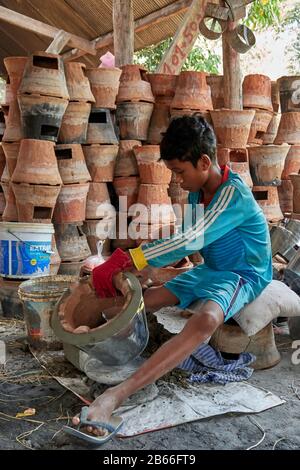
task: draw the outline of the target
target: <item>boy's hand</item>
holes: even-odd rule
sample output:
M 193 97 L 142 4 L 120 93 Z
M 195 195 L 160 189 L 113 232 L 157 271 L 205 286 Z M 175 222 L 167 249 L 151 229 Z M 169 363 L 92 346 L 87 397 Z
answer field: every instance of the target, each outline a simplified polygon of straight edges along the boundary
M 113 276 L 122 271 L 123 271 L 132 266 L 132 261 L 130 255 L 126 253 L 118 247 L 113 253 L 109 259 L 100 265 L 94 268 L 92 272 L 92 282 L 98 296 L 103 298 L 104 297 L 112 297 L 116 296 L 116 290 L 113 284 Z

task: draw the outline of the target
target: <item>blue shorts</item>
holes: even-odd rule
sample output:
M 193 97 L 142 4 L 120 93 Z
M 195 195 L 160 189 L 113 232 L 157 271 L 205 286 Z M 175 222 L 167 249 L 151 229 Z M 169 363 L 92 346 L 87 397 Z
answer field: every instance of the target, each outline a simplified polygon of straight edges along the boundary
M 222 308 L 224 315 L 224 321 L 226 321 L 237 313 L 247 304 L 254 300 L 257 296 L 254 292 L 250 283 L 234 272 L 226 271 L 219 271 L 211 269 L 204 264 L 197 266 L 167 282 L 164 286 L 176 296 L 179 300 L 178 308 L 187 308 L 193 301 L 200 300 L 206 301 L 210 300 L 216 302 Z

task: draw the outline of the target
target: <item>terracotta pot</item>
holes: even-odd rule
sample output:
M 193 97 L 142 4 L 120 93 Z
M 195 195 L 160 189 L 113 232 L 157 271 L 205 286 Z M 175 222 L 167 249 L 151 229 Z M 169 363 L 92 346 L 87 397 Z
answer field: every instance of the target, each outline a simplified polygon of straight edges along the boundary
M 290 174 L 290 178 L 293 186 L 293 212 L 299 214 L 300 212 L 300 173 L 296 174 L 297 173 L 292 173 L 294 174 Z
M 119 198 L 119 204 L 120 205 L 119 210 L 121 212 L 126 212 L 131 206 L 137 202 L 138 193 L 139 189 L 140 182 L 139 178 L 135 176 L 125 177 L 114 178 L 113 185 L 116 192 Z M 120 200 L 120 197 L 122 197 L 122 200 Z
M 213 108 L 211 96 L 211 91 L 206 81 L 207 74 L 203 72 L 184 71 L 180 73 L 178 79 L 174 97 L 171 104 L 171 108 L 178 109 L 193 109 L 205 111 L 214 109 Z
M 138 146 L 133 148 L 134 153 L 138 164 L 140 179 L 141 184 L 169 184 L 171 180 L 171 171 L 168 169 L 163 161 L 158 161 L 160 158 L 160 149 L 158 145 L 147 145 L 143 146 Z
M 14 172 L 16 166 L 20 148 L 20 142 L 13 143 L 9 143 L 3 142 L 2 145 L 3 152 L 5 156 L 5 160 L 6 162 L 8 175 L 9 179 L 11 179 Z M 26 171 L 26 168 L 23 169 Z
M 117 94 L 119 88 L 120 78 L 122 71 L 121 69 L 112 67 L 100 67 L 96 68 L 90 68 L 86 70 L 86 74 L 90 82 L 92 92 L 95 98 L 95 102 L 94 106 L 97 108 L 102 108 L 115 109 L 116 107 L 115 103 Z
M 250 147 L 248 150 L 249 154 L 250 172 L 255 186 L 263 186 L 280 185 L 281 181 L 281 175 L 284 167 L 284 163 L 290 147 L 287 145 L 278 146 L 274 145 L 270 145 L 266 146 Z
M 81 222 L 85 219 L 86 205 L 86 201 L 89 188 L 89 183 L 80 183 L 82 184 L 67 185 L 63 185 L 56 204 L 53 216 L 54 223 L 63 224 Z
M 10 176 L 8 171 L 8 167 L 6 163 L 1 177 L 1 182 L 3 182 L 8 183 L 10 180 Z
M 230 162 L 248 162 L 248 150 L 244 148 L 238 149 L 231 149 L 222 147 L 218 145 L 217 148 L 217 157 L 219 165 L 222 166 L 227 164 Z
M 1 109 L 1 106 L 0 108 L 0 141 L 1 143 L 5 130 L 5 120 L 4 113 Z
M 270 78 L 264 75 L 258 74 L 252 74 L 245 76 L 242 87 L 243 93 L 243 108 L 255 108 L 264 109 L 269 111 L 273 111 L 271 96 L 271 82 Z
M 229 166 L 233 172 L 238 174 L 244 182 L 245 184 L 251 188 L 253 187 L 253 183 L 250 172 L 249 166 L 249 162 L 231 162 L 230 161 Z
M 0 216 L 2 215 L 5 209 L 6 203 L 4 192 L 2 187 L 0 183 Z
M 89 144 L 118 144 L 118 139 L 116 135 L 110 111 L 108 109 L 100 108 L 92 108 L 89 118 L 86 143 Z
M 250 131 L 248 139 L 248 144 L 255 144 L 262 145 L 263 141 L 263 137 L 267 130 L 273 116 L 273 112 L 262 110 L 256 109 L 254 118 L 251 124 Z
M 12 183 L 22 183 L 46 185 L 62 185 L 62 180 L 59 173 L 57 162 L 54 150 L 54 143 L 49 141 L 28 139 L 23 139 L 21 142 L 17 163 L 12 178 Z
M 182 189 L 180 184 L 175 182 L 171 182 L 169 186 L 168 193 L 171 199 L 172 204 L 173 208 L 176 218 L 176 223 L 177 225 L 181 224 L 184 218 L 185 209 L 185 205 L 188 204 L 188 196 L 189 192 Z
M 51 245 L 51 250 L 53 253 L 50 258 L 50 275 L 57 275 L 58 273 L 61 262 L 61 259 L 57 249 L 55 238 L 54 234 L 53 236 L 52 234 Z
M 63 60 L 59 55 L 51 54 L 44 52 L 37 52 L 30 56 L 26 64 L 20 88 L 19 89 L 19 93 L 24 94 L 40 94 L 42 95 L 69 99 L 69 95 L 66 83 Z
M 283 219 L 283 215 L 280 208 L 278 193 L 277 187 L 271 186 L 254 186 L 252 190 L 253 195 L 259 205 L 264 213 L 266 218 L 270 222 L 278 222 Z
M 59 131 L 62 123 L 63 117 L 68 105 L 68 100 L 59 98 L 31 94 L 33 95 L 18 95 L 18 100 L 21 112 L 23 133 L 25 138 L 33 139 L 48 140 L 56 142 L 58 137 Z
M 82 229 L 82 223 L 76 224 L 55 224 L 55 237 L 57 245 L 58 252 L 60 256 L 62 261 L 78 261 L 86 258 L 91 255 L 91 253 L 87 241 L 86 236 Z
M 5 130 L 2 139 L 3 142 L 15 142 L 19 141 L 23 138 L 24 134 L 23 133 L 23 129 L 21 123 L 21 119 L 19 107 L 17 99 L 11 101 L 9 106 L 1 107 L 4 111 L 5 119 Z
M 113 217 L 115 214 L 115 210 L 111 203 L 107 185 L 106 183 L 92 182 L 90 186 L 87 198 L 86 211 L 86 219 L 99 219 L 103 217 Z
M 221 75 L 210 75 L 206 77 L 206 79 L 208 86 L 210 86 L 211 90 L 211 95 L 213 107 L 213 109 L 220 109 L 225 107 L 224 98 L 224 77 Z
M 175 215 L 171 204 L 171 200 L 168 194 L 168 185 L 163 185 L 141 184 L 139 189 L 138 198 L 138 203 L 143 205 L 144 209 L 143 213 L 138 216 L 138 219 L 141 223 L 154 224 L 158 223 L 163 225 L 175 222 Z M 136 211 L 128 213 L 136 218 Z
M 274 143 L 279 145 L 285 142 L 289 144 L 293 144 L 300 145 L 300 112 L 289 112 L 281 114 L 281 118 L 276 138 L 275 137 Z
M 170 104 L 171 100 L 175 94 L 176 85 L 178 77 L 177 75 L 157 73 L 147 73 L 146 76 L 147 80 L 150 82 L 153 95 L 154 95 L 156 103 L 161 103 Z
M 83 151 L 82 146 L 78 144 L 63 144 L 59 145 L 56 145 L 54 149 L 55 154 L 59 171 L 63 184 L 85 183 L 91 181 L 91 177 L 88 170 L 85 159 Z
M 26 63 L 27 63 L 28 57 L 6 57 L 3 61 L 8 74 L 8 78 L 6 91 L 5 104 L 9 105 L 16 99 L 23 75 Z
M 114 176 L 117 177 L 124 176 L 122 177 L 130 176 L 134 176 L 139 175 L 139 173 L 136 159 L 133 151 L 133 147 L 141 145 L 141 142 L 137 140 L 120 140 L 119 145 L 119 150 L 116 161 L 114 171 Z
M 91 145 L 84 145 L 83 150 L 85 157 L 87 166 L 91 176 L 93 182 L 112 182 L 114 177 L 114 172 L 115 164 L 118 152 L 118 145 L 108 145 L 95 144 Z
M 18 222 L 39 223 L 51 223 L 53 212 L 60 190 L 60 186 L 33 185 L 24 183 L 18 184 L 13 183 L 12 187 L 15 195 L 18 214 Z
M 141 101 L 150 103 L 154 103 L 154 97 L 152 92 L 150 83 L 146 79 L 146 71 L 143 67 L 133 64 L 125 65 L 121 67 L 122 71 L 119 88 L 116 100 L 117 104 L 125 102 L 136 102 Z
M 69 96 L 70 101 L 79 101 L 86 102 L 95 103 L 95 99 L 92 92 L 89 80 L 87 76 L 86 70 L 86 66 L 84 63 L 76 62 L 64 62 L 64 66 L 66 82 L 68 90 Z
M 16 202 L 15 197 L 11 183 L 6 183 L 2 182 L 1 185 L 2 187 L 5 200 L 5 206 L 4 210 L 2 214 L 2 220 L 5 221 L 14 222 L 18 222 L 18 216 Z
M 280 100 L 281 108 L 281 112 L 284 113 L 292 111 L 299 112 L 300 110 L 300 75 L 298 76 L 285 76 L 278 78 L 277 82 L 279 89 Z
M 212 120 L 218 143 L 222 146 L 228 148 L 241 148 L 246 147 L 250 131 L 251 124 L 255 114 L 255 110 L 237 110 L 224 109 L 220 110 L 215 110 L 211 111 Z
M 280 181 L 282 185 L 278 186 L 278 192 L 280 207 L 283 213 L 291 213 L 293 210 L 293 187 L 292 182 L 288 179 Z
M 272 81 L 271 84 L 271 98 L 273 109 L 274 112 L 277 113 L 279 112 L 280 105 L 279 88 L 278 84 L 276 81 Z
M 300 170 L 300 146 L 298 145 L 292 145 L 289 150 L 287 156 L 285 160 L 284 167 L 281 177 L 283 179 L 289 179 L 289 175 L 292 173 L 298 173 Z
M 74 143 L 81 144 L 86 142 L 87 136 L 88 122 L 90 114 L 91 108 L 91 104 L 84 102 L 69 102 L 68 106 L 62 120 L 61 126 L 58 139 L 59 142 L 65 144 L 70 144 Z
M 70 262 L 61 262 L 58 273 L 60 275 L 70 275 L 79 277 L 82 265 L 83 265 L 84 260 L 80 260 L 82 261 Z
M 126 102 L 118 104 L 116 114 L 116 119 L 119 127 L 120 135 L 120 139 L 131 140 L 131 139 L 144 141 L 147 140 L 148 130 L 152 113 L 154 107 L 152 103 L 139 102 L 135 103 Z
M 92 254 L 97 254 L 97 244 L 100 240 L 105 241 L 104 246 L 102 250 L 103 255 L 110 251 L 110 241 L 108 238 L 115 238 L 116 222 L 116 218 L 109 218 L 107 217 L 100 220 L 86 220 L 84 223 L 83 229 L 87 237 L 87 240 Z
M 212 124 L 212 121 L 210 111 L 204 111 L 192 109 L 172 109 L 170 110 L 171 118 L 185 116 L 185 115 L 190 116 L 196 115 L 194 114 L 200 115 L 210 124 Z
M 154 144 L 158 144 L 161 142 L 163 135 L 166 131 L 169 125 L 170 121 L 170 109 L 168 105 L 155 103 L 151 118 L 149 127 L 148 132 L 147 142 Z
M 0 180 L 2 175 L 2 174 L 6 165 L 6 161 L 5 154 L 3 148 L 3 144 L 0 144 Z
M 273 144 L 277 134 L 280 121 L 280 115 L 278 114 L 273 114 L 273 116 L 270 122 L 266 132 L 262 135 L 263 144 Z

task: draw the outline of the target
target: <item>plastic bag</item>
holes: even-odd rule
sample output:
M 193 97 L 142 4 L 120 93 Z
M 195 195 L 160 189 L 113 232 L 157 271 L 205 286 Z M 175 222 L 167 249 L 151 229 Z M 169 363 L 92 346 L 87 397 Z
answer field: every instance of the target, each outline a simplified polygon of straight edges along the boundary
M 84 261 L 82 265 L 81 271 L 81 275 L 90 274 L 95 267 L 98 266 L 106 261 L 102 254 L 103 246 L 104 242 L 100 239 L 97 243 L 97 255 L 93 255 L 87 258 Z

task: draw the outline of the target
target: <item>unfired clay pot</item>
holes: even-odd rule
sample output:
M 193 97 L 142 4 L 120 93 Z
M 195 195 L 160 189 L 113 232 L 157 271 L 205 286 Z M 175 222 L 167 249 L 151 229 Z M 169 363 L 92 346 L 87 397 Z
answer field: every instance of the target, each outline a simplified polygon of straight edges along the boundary
M 254 118 L 251 124 L 250 131 L 248 139 L 248 144 L 255 144 L 262 145 L 263 141 L 263 137 L 267 130 L 271 120 L 273 116 L 273 112 L 262 110 L 256 109 Z
M 134 153 L 138 164 L 140 179 L 141 184 L 169 184 L 171 180 L 171 171 L 168 169 L 163 161 L 159 161 L 160 157 L 160 149 L 158 145 L 146 145 L 142 146 L 138 146 L 133 148 Z
M 114 177 L 114 172 L 115 162 L 117 157 L 118 151 L 118 145 L 108 145 L 94 144 L 92 145 L 84 145 L 83 150 L 85 157 L 87 166 L 91 176 L 93 182 L 112 182 Z
M 296 174 L 297 173 L 292 173 L 290 176 L 291 181 L 293 186 L 293 212 L 299 214 L 300 212 L 300 173 Z
M 161 142 L 163 135 L 166 131 L 169 125 L 170 119 L 170 108 L 168 105 L 155 103 L 151 118 L 149 127 L 148 132 L 147 142 L 151 144 L 158 144 Z
M 280 107 L 279 86 L 277 82 L 278 81 L 272 81 L 271 84 L 271 97 L 273 109 L 273 111 L 278 114 Z
M 21 123 L 21 119 L 19 107 L 18 102 L 16 98 L 10 102 L 9 106 L 1 106 L 4 112 L 5 120 L 5 130 L 2 139 L 3 142 L 15 142 L 20 141 L 23 137 L 23 129 Z
M 86 65 L 82 63 L 78 62 L 65 62 L 64 65 L 65 74 L 67 87 L 68 89 L 70 101 L 77 101 L 94 103 L 95 99 L 92 92 L 89 80 L 86 73 Z
M 91 177 L 88 170 L 81 144 L 59 144 L 61 145 L 56 145 L 54 149 L 60 175 L 64 184 L 84 183 L 91 181 Z
M 3 142 L 2 145 L 3 152 L 5 156 L 6 166 L 7 164 L 7 170 L 9 178 L 9 180 L 12 176 L 16 166 L 20 148 L 20 142 L 10 143 L 6 142 Z
M 298 173 L 300 170 L 300 145 L 291 145 L 289 149 L 288 153 L 285 160 L 284 167 L 281 177 L 283 179 L 289 179 L 289 175 L 292 173 Z
M 273 144 L 277 134 L 280 121 L 280 115 L 276 113 L 274 113 L 268 127 L 266 132 L 263 134 L 262 138 L 263 144 Z
M 274 145 L 269 145 L 267 146 L 249 147 L 249 158 L 251 175 L 255 186 L 264 186 L 279 185 L 281 182 L 281 175 L 284 167 L 284 163 L 290 147 L 287 145 L 278 146 Z
M 146 76 L 147 80 L 150 82 L 151 86 L 152 92 L 155 98 L 155 103 L 170 105 L 171 102 L 175 94 L 176 85 L 178 77 L 177 75 L 157 73 L 147 73 Z
M 223 109 L 221 110 L 215 110 L 211 111 L 211 115 L 215 132 L 217 137 L 218 144 L 227 148 L 241 148 L 246 147 L 250 131 L 251 124 L 255 114 L 255 110 L 239 110 Z
M 213 109 L 220 109 L 225 107 L 224 98 L 224 79 L 223 75 L 208 75 L 206 78 L 207 83 L 210 87 L 211 91 L 211 95 L 213 107 Z
M 143 141 L 147 140 L 148 130 L 152 113 L 154 107 L 152 103 L 140 102 L 123 102 L 118 104 L 116 114 L 116 118 L 118 126 L 119 126 L 120 138 L 126 140 L 139 140 Z
M 21 85 L 19 89 L 19 94 L 38 94 L 62 98 L 69 99 L 69 95 L 66 83 L 63 60 L 59 55 L 51 54 L 44 52 L 37 52 L 31 55 L 26 63 Z
M 150 83 L 146 80 L 146 71 L 143 67 L 133 64 L 125 65 L 121 67 L 122 71 L 119 88 L 118 94 L 116 100 L 117 103 L 130 102 L 136 102 L 140 101 L 152 103 L 154 102 L 154 97 L 152 92 Z
M 116 135 L 110 111 L 108 109 L 96 108 L 92 108 L 89 118 L 88 125 L 86 143 L 89 144 L 118 144 L 118 139 Z
M 119 145 L 119 150 L 116 161 L 114 171 L 114 177 L 124 176 L 122 177 L 131 176 L 135 176 L 139 175 L 139 173 L 136 158 L 132 149 L 135 146 L 140 146 L 141 142 L 137 140 L 120 140 Z
M 253 195 L 259 205 L 264 213 L 266 218 L 270 222 L 278 222 L 283 219 L 283 215 L 280 207 L 278 195 L 278 191 L 276 186 L 254 186 L 252 190 Z
M 79 261 L 88 257 L 91 253 L 87 241 L 86 236 L 82 229 L 82 222 L 77 224 L 55 224 L 55 236 L 58 252 L 62 261 Z
M 107 185 L 106 183 L 92 182 L 90 185 L 88 194 L 87 198 L 86 211 L 86 219 L 98 219 L 111 216 L 112 217 L 115 211 L 111 203 Z
M 69 102 L 68 106 L 62 120 L 58 141 L 64 144 L 71 144 L 73 143 L 82 144 L 86 142 L 87 136 L 88 122 L 90 114 L 91 108 L 91 104 L 84 102 Z
M 248 156 L 248 150 L 245 148 L 239 148 L 233 149 L 221 147 L 219 144 L 217 147 L 217 157 L 219 165 L 222 166 L 227 164 L 230 162 L 247 162 L 249 161 Z
M 113 185 L 116 192 L 119 198 L 123 196 L 127 198 L 123 200 L 119 210 L 122 212 L 126 212 L 130 206 L 136 203 L 138 195 L 140 181 L 139 178 L 140 177 L 133 176 L 129 177 L 122 177 L 114 178 Z M 124 207 L 123 205 L 124 202 Z
M 271 79 L 265 75 L 257 74 L 252 74 L 245 76 L 242 87 L 243 91 L 243 108 L 255 108 L 264 109 L 269 111 L 273 111 L 273 108 L 271 98 Z
M 17 183 L 24 183 L 42 185 L 61 185 L 62 182 L 58 168 L 56 157 L 54 151 L 54 143 L 49 141 L 26 139 L 21 140 L 19 154 L 15 170 L 12 176 L 12 182 Z
M 122 71 L 121 69 L 114 67 L 98 67 L 96 68 L 91 68 L 87 69 L 86 74 L 90 82 L 91 87 L 95 100 L 94 107 L 98 108 L 102 108 L 115 109 L 116 107 L 115 103 L 117 94 L 119 88 L 120 78 Z
M 299 112 L 300 110 L 300 75 L 296 76 L 286 76 L 280 77 L 277 81 L 279 89 L 280 100 L 281 108 L 281 112 L 284 113 L 292 111 Z
M 210 87 L 208 85 L 206 79 L 207 74 L 203 72 L 183 71 L 179 75 L 176 87 L 175 94 L 171 104 L 171 108 L 178 109 L 193 109 L 205 111 L 213 109 Z
M 253 183 L 250 172 L 249 163 L 248 161 L 245 162 L 231 162 L 230 161 L 229 166 L 233 172 L 238 174 L 245 183 L 245 184 L 251 188 L 253 187 Z
M 11 183 L 1 182 L 2 187 L 5 200 L 5 206 L 4 210 L 2 214 L 2 219 L 3 221 L 14 222 L 18 222 L 18 216 L 16 202 L 14 193 L 12 187 Z
M 141 184 L 139 190 L 138 199 L 138 203 L 143 205 L 146 210 L 144 214 L 139 216 L 139 220 L 143 223 L 154 224 L 158 223 L 164 225 L 164 224 L 173 223 L 175 220 L 175 215 L 171 204 L 171 200 L 168 194 L 168 185 Z M 136 215 L 133 213 L 129 213 L 129 215 Z M 142 217 L 145 216 L 145 219 Z
M 70 223 L 81 222 L 85 219 L 86 205 L 86 201 L 89 187 L 89 183 L 83 183 L 81 184 L 77 184 L 63 185 L 60 193 L 58 198 L 53 217 L 54 222 L 60 224 L 64 223 L 66 224 Z
M 37 223 L 51 223 L 53 212 L 60 190 L 60 186 L 35 185 L 23 183 L 19 184 L 13 183 L 12 187 L 15 195 L 18 214 L 18 222 Z
M 289 112 L 285 113 L 282 113 L 277 135 L 274 141 L 274 143 L 279 145 L 285 142 L 289 144 L 293 144 L 298 145 L 300 144 L 300 112 Z
M 280 207 L 283 213 L 292 213 L 293 211 L 293 186 L 291 180 L 287 179 L 283 179 L 280 186 L 278 186 L 278 192 Z
M 10 105 L 12 101 L 16 99 L 17 95 L 21 82 L 26 63 L 28 59 L 27 57 L 6 57 L 3 61 L 8 74 L 8 80 L 6 90 L 5 104 Z

